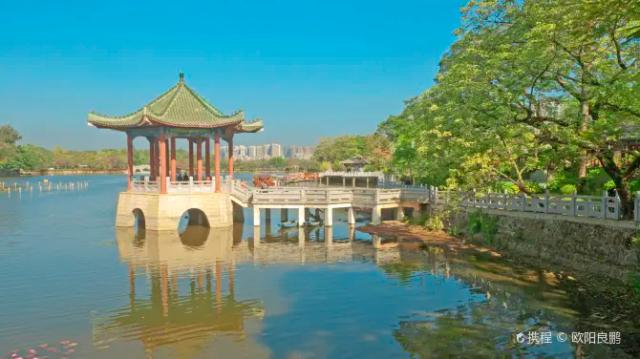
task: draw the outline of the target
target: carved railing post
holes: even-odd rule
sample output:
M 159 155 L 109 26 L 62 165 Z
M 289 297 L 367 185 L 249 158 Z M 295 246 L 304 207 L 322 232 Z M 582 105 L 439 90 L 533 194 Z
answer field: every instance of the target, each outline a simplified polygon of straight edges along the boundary
M 549 211 L 549 194 L 548 190 L 545 191 L 544 200 L 544 213 L 548 213 Z

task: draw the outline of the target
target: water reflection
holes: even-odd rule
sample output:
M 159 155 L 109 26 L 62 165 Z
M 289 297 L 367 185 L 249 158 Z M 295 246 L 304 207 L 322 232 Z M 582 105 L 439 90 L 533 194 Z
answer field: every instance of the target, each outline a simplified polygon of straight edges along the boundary
M 107 316 L 94 318 L 94 346 L 105 348 L 117 341 L 141 341 L 146 357 L 152 357 L 159 347 L 171 347 L 174 357 L 185 358 L 197 357 L 202 345 L 217 335 L 231 336 L 234 340 L 241 341 L 245 339 L 245 319 L 250 318 L 262 319 L 265 310 L 258 300 L 237 300 L 235 294 L 234 263 L 232 259 L 233 229 L 211 229 L 201 226 L 190 226 L 182 233 L 148 231 L 141 246 L 132 230 L 118 230 L 116 238 L 120 259 L 129 266 L 129 305 L 113 311 Z M 149 291 L 140 293 L 136 287 L 136 273 L 141 270 L 149 282 Z
M 286 346 L 297 346 L 291 338 L 307 330 L 322 330 L 322 322 L 291 323 L 297 319 L 306 318 L 317 305 L 326 305 L 330 311 L 323 320 L 334 325 L 326 329 L 347 335 L 355 329 L 336 324 L 346 320 L 356 322 L 355 326 L 367 331 L 367 321 L 375 314 L 389 319 L 392 323 L 380 323 L 382 331 L 394 339 L 403 352 L 414 357 L 442 357 L 495 356 L 497 352 L 505 356 L 571 356 L 578 352 L 593 355 L 613 355 L 606 346 L 575 347 L 570 343 L 555 342 L 542 346 L 529 346 L 513 342 L 514 333 L 530 331 L 569 332 L 581 330 L 567 293 L 560 286 L 554 274 L 540 270 L 517 267 L 487 253 L 454 253 L 445 248 L 375 236 L 370 241 L 358 240 L 355 228 L 348 228 L 336 237 L 332 231 L 315 228 L 290 228 L 276 232 L 269 230 L 263 235 L 259 227 L 248 233 L 240 226 L 224 229 L 189 226 L 181 233 L 147 232 L 143 241 L 130 230 L 117 231 L 117 242 L 120 258 L 129 268 L 129 305 L 94 319 L 94 344 L 102 349 L 118 342 L 135 341 L 141 343 L 147 357 L 159 356 L 184 358 L 199 357 L 212 350 L 246 356 L 248 347 L 254 348 L 253 356 L 288 356 L 292 354 L 274 339 L 262 336 L 264 321 L 287 337 Z M 260 292 L 251 299 L 238 299 L 236 295 L 236 268 L 247 264 L 259 272 L 263 268 L 322 267 L 318 274 L 291 269 L 285 272 L 297 276 L 303 273 L 316 278 L 317 287 L 309 287 L 307 293 L 297 294 L 306 300 L 291 303 L 292 319 L 281 313 L 270 319 L 263 299 L 284 289 L 298 291 L 298 287 L 270 288 L 271 293 Z M 347 273 L 341 274 L 330 290 L 323 286 L 321 277 L 330 263 L 370 263 L 387 277 L 388 284 L 376 282 L 355 283 L 351 289 L 339 281 L 350 281 Z M 380 300 L 379 314 L 353 312 L 353 308 L 338 310 L 345 299 L 355 306 L 364 305 L 366 299 Z M 330 353 L 338 354 L 341 347 L 352 345 L 333 337 L 334 342 L 321 344 Z M 389 293 L 372 298 L 368 293 L 393 284 L 400 285 Z M 218 337 L 232 338 L 221 348 L 211 346 Z M 315 296 L 326 298 L 324 304 L 305 302 Z M 136 288 L 142 278 L 147 278 L 148 290 Z M 389 306 L 394 301 L 405 304 L 399 307 Z M 394 346 L 383 348 L 392 355 Z M 293 353 L 301 357 L 314 357 L 306 354 Z M 301 336 L 299 340 L 306 341 L 312 337 Z M 245 283 L 256 286 L 255 279 Z M 169 347 L 172 354 L 164 354 Z M 362 334 L 366 338 L 375 334 Z
M 108 206 L 127 182 L 122 176 L 91 176 L 91 191 L 34 194 L 34 199 L 0 198 L 0 282 L 4 284 L 0 293 L 0 358 L 9 357 L 4 350 L 19 349 L 24 358 L 30 349 L 73 340 L 76 358 L 162 358 L 245 357 L 302 358 L 333 357 L 370 358 L 425 357 L 574 357 L 638 357 L 639 337 L 617 326 L 623 320 L 609 320 L 608 327 L 597 324 L 593 292 L 566 273 L 555 273 L 477 252 L 466 253 L 404 240 L 400 245 L 391 238 L 372 237 L 346 225 L 343 212 L 336 210 L 332 232 L 322 227 L 282 230 L 282 212 L 273 210 L 269 232 L 265 223 L 255 231 L 250 212 L 245 213 L 246 225 L 226 230 L 198 228 L 166 234 L 148 232 L 119 231 L 113 242 L 113 206 Z M 622 331 L 622 344 L 616 353 L 606 345 L 575 346 L 569 343 L 533 347 L 516 345 L 509 339 L 513 333 L 537 328 L 559 331 Z M 612 296 L 614 306 L 628 307 L 629 303 Z

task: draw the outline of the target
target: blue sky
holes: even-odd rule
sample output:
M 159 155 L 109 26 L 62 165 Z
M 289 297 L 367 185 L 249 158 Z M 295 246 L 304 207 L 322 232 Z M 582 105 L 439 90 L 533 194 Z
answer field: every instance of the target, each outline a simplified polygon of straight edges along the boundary
M 123 1 L 0 1 L 0 124 L 9 123 L 23 134 L 24 141 L 50 147 L 57 145 L 75 149 L 92 149 L 124 146 L 124 137 L 120 133 L 86 127 L 86 113 L 92 110 L 117 115 L 133 111 L 175 84 L 181 71 L 185 73 L 187 83 L 224 112 L 243 109 L 249 118 L 261 117 L 265 122 L 265 132 L 255 135 L 241 135 L 236 142 L 242 144 L 277 142 L 285 144 L 314 144 L 322 136 L 371 133 L 386 116 L 402 111 L 403 102 L 429 87 L 436 73 L 439 59 L 455 38 L 453 32 L 458 25 L 462 0 L 333 1 L 165 1 L 145 2 Z

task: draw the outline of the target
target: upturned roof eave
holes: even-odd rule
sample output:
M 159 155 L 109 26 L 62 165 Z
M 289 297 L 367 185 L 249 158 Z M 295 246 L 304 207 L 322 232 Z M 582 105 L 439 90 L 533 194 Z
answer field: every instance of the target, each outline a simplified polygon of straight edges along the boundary
M 241 115 L 237 118 L 232 118 L 236 115 L 233 115 L 228 118 L 220 118 L 216 121 L 211 123 L 182 123 L 178 121 L 173 121 L 169 119 L 161 119 L 148 115 L 141 115 L 138 120 L 134 122 L 129 120 L 124 120 L 121 118 L 111 118 L 98 115 L 102 119 L 98 120 L 92 119 L 91 113 L 87 121 L 89 124 L 98 128 L 105 128 L 119 130 L 123 130 L 150 127 L 162 127 L 183 128 L 187 129 L 191 128 L 210 129 L 237 125 L 241 125 L 244 121 Z

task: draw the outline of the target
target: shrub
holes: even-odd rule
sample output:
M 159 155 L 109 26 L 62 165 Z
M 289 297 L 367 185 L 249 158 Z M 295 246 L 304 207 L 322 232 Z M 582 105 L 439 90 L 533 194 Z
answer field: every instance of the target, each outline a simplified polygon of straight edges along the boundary
M 565 194 L 572 194 L 576 193 L 577 187 L 576 189 L 576 185 L 572 184 L 565 184 L 560 187 L 560 193 Z
M 477 234 L 481 234 L 483 241 L 490 244 L 494 242 L 494 238 L 498 231 L 498 222 L 497 218 L 481 212 L 477 211 L 469 214 L 468 221 L 468 233 L 472 235 Z
M 435 215 L 428 218 L 425 224 L 425 227 L 429 230 L 435 231 L 444 229 L 444 222 L 441 215 Z

